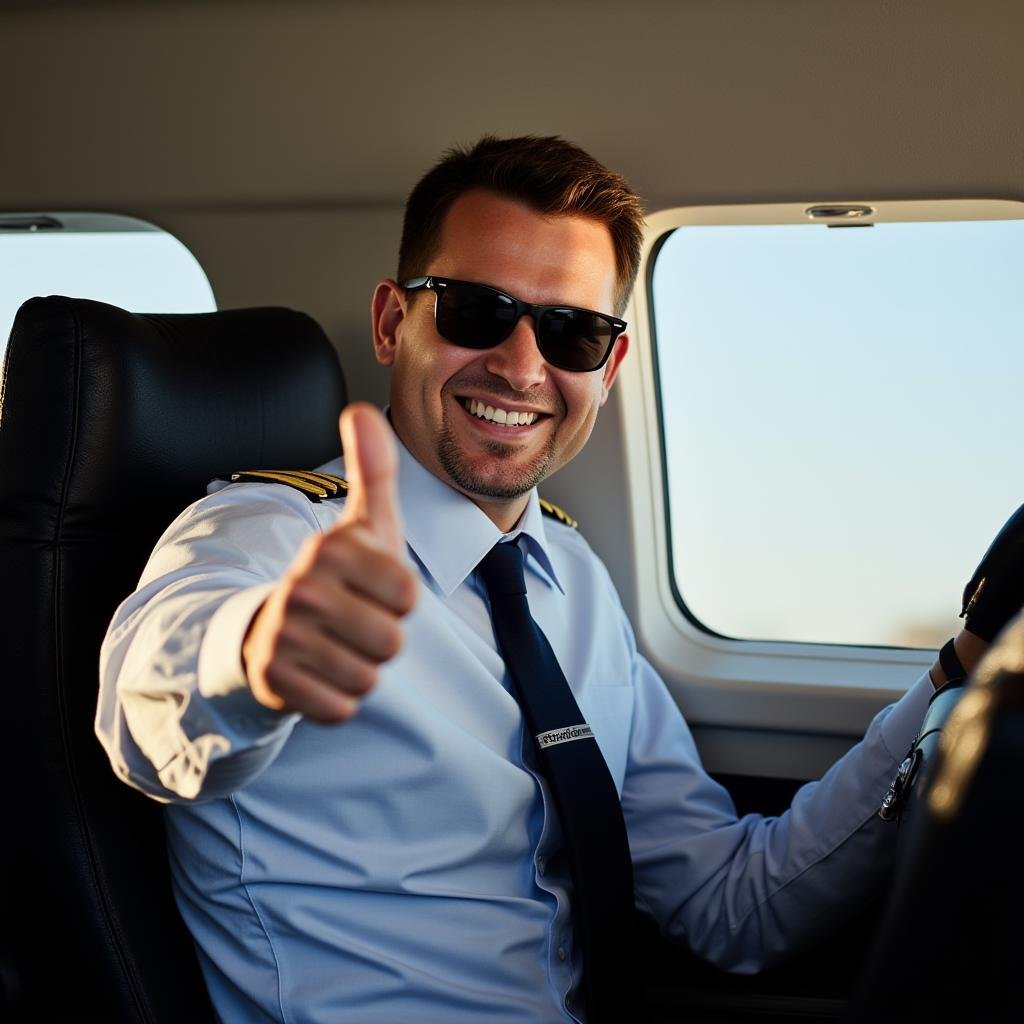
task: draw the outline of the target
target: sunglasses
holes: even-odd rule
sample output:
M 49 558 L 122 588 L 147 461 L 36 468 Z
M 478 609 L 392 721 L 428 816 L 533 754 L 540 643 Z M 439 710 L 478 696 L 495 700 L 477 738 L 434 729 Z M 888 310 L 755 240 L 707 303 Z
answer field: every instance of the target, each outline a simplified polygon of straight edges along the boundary
M 489 286 L 426 275 L 408 280 L 401 286 L 409 292 L 429 290 L 435 294 L 435 322 L 438 333 L 448 341 L 461 347 L 480 350 L 496 347 L 511 335 L 521 317 L 529 314 L 534 320 L 537 345 L 545 360 L 553 366 L 569 371 L 588 372 L 600 369 L 608 358 L 614 341 L 628 326 L 622 320 L 586 309 L 559 305 L 532 305 Z

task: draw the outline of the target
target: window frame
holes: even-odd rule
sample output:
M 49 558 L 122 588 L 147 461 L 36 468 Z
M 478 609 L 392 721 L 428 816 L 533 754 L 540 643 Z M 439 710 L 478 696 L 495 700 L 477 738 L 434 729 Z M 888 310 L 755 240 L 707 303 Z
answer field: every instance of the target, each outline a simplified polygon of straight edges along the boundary
M 626 314 L 636 352 L 621 368 L 618 391 L 628 482 L 628 505 L 632 521 L 634 624 L 640 648 L 662 676 L 692 727 L 709 742 L 702 752 L 710 770 L 813 777 L 861 735 L 878 709 L 904 694 L 935 662 L 935 650 L 727 638 L 707 630 L 688 612 L 675 584 L 669 528 L 669 500 L 651 289 L 654 263 L 665 239 L 678 228 L 692 225 L 842 223 L 842 218 L 808 219 L 805 210 L 820 203 L 806 203 L 681 207 L 660 210 L 647 217 L 639 281 Z M 866 205 L 878 212 L 864 221 L 904 221 L 1024 219 L 1024 203 L 1011 200 L 932 200 L 895 202 L 852 200 L 827 205 Z M 817 739 L 801 750 L 782 751 L 787 737 Z
M 57 210 L 35 211 L 16 211 L 0 209 L 0 238 L 30 235 L 64 237 L 77 235 L 114 234 L 118 235 L 153 234 L 164 237 L 180 249 L 183 257 L 182 268 L 188 265 L 188 270 L 208 293 L 198 305 L 188 305 L 187 312 L 210 312 L 218 309 L 216 294 L 206 269 L 186 243 L 172 232 L 149 221 L 130 215 L 97 211 L 73 211 Z M 90 290 L 84 289 L 75 296 L 128 307 L 123 298 L 84 292 Z M 187 310 L 179 301 L 161 309 L 131 309 L 136 312 L 183 312 Z M 53 294 L 60 289 L 60 282 L 43 288 L 43 294 Z M 5 335 L 0 340 L 0 363 L 9 338 Z M 40 227 L 29 227 L 32 222 L 40 223 Z M 22 301 L 32 297 L 26 294 Z

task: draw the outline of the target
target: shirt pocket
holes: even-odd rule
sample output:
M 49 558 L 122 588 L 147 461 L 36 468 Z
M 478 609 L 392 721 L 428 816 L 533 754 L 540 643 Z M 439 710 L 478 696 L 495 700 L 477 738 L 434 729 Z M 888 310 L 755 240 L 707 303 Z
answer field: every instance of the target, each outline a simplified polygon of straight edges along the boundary
M 596 685 L 588 688 L 585 698 L 581 702 L 581 710 L 594 735 L 620 795 L 622 790 L 627 759 L 633 712 L 634 692 L 633 686 L 611 685 Z

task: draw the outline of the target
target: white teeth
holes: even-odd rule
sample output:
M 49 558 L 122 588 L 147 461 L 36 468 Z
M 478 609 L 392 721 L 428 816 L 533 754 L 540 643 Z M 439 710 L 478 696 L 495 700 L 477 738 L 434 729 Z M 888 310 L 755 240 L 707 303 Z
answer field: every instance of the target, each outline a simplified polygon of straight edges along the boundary
M 509 411 L 491 406 L 474 399 L 464 400 L 464 405 L 471 414 L 483 419 L 510 426 L 524 426 L 532 424 L 537 419 L 537 414 L 531 412 Z

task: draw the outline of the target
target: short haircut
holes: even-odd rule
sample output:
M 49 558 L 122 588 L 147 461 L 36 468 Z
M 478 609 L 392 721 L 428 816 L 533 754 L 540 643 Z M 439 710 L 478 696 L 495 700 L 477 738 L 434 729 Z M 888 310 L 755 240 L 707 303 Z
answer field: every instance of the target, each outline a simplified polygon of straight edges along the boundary
M 406 205 L 399 255 L 398 280 L 403 281 L 422 275 L 439 246 L 445 217 L 453 202 L 468 191 L 480 188 L 526 205 L 542 215 L 587 216 L 604 224 L 611 234 L 616 260 L 615 313 L 622 315 L 639 269 L 643 226 L 643 211 L 640 198 L 622 177 L 613 173 L 583 150 L 559 137 L 527 136 L 503 139 L 486 135 L 470 148 L 456 146 L 446 151 L 439 162 L 414 186 Z

